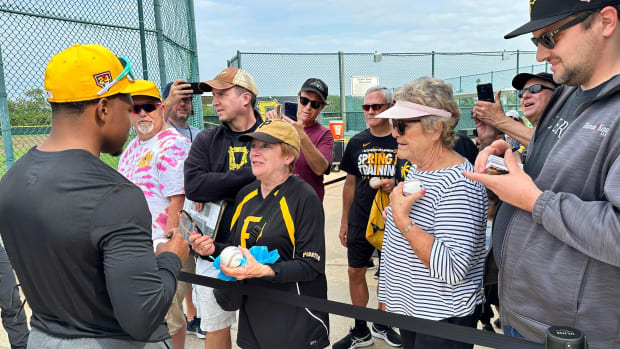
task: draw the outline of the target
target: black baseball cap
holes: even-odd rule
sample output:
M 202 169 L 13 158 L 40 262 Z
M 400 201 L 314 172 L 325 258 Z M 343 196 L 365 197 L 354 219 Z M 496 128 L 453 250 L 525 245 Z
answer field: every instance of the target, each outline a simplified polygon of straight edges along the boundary
M 553 79 L 553 75 L 549 73 L 543 72 L 534 74 L 526 73 L 522 73 L 518 74 L 513 78 L 512 82 L 512 86 L 517 90 L 521 90 L 529 79 L 536 78 L 545 81 L 549 82 L 554 86 L 552 87 L 557 87 L 558 85 Z
M 530 21 L 513 31 L 505 35 L 504 38 L 508 39 L 538 30 L 568 17 L 573 14 L 581 11 L 598 9 L 612 5 L 619 4 L 620 0 L 529 0 L 530 6 Z
M 318 94 L 324 103 L 327 103 L 328 90 L 328 86 L 321 79 L 315 78 L 310 78 L 305 81 L 300 90 L 300 92 L 305 91 L 314 92 Z

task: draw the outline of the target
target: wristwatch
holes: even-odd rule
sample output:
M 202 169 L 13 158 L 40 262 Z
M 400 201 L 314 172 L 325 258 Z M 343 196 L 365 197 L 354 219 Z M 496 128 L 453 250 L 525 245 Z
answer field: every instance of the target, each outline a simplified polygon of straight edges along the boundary
M 409 224 L 405 229 L 405 230 L 401 232 L 401 235 L 406 238 L 406 235 L 411 228 L 415 225 L 414 221 L 411 219 L 410 218 L 410 222 Z

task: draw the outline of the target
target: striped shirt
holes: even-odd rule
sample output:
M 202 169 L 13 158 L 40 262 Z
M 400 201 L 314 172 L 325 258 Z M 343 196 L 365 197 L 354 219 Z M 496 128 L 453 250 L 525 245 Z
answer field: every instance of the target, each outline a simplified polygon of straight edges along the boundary
M 386 311 L 434 320 L 465 316 L 473 313 L 475 306 L 483 302 L 482 288 L 485 252 L 485 234 L 487 214 L 487 195 L 484 185 L 464 177 L 462 170 L 473 171 L 472 165 L 466 161 L 462 164 L 434 171 L 418 171 L 412 168 L 407 175 L 407 180 L 418 179 L 425 184 L 426 194 L 414 203 L 408 216 L 422 229 L 435 237 L 431 251 L 429 269 L 423 264 L 394 224 L 391 207 L 388 209 L 381 261 L 381 276 L 379 282 L 379 301 L 386 303 Z

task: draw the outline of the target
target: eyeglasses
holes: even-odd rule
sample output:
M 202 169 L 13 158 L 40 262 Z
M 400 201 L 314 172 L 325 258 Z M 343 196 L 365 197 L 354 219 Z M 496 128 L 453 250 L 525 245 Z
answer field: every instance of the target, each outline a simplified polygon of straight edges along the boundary
M 143 109 L 146 113 L 150 113 L 157 109 L 160 104 L 161 103 L 143 103 L 145 104 L 140 104 L 134 105 L 132 110 L 134 114 L 139 114 Z
M 553 49 L 556 43 L 552 37 L 558 34 L 558 33 L 571 27 L 586 20 L 586 19 L 595 12 L 588 12 L 582 16 L 575 18 L 561 26 L 550 32 L 544 33 L 537 38 L 533 37 L 530 39 L 537 48 L 539 43 L 543 45 L 546 49 Z
M 547 89 L 553 91 L 555 89 L 541 84 L 535 84 L 533 85 L 532 85 L 527 88 L 522 89 L 518 91 L 518 98 L 522 98 L 525 92 L 528 91 L 532 94 L 536 94 L 540 92 L 545 89 Z
M 405 133 L 406 129 L 406 124 L 409 123 L 414 123 L 421 122 L 421 119 L 404 120 L 396 119 L 392 119 L 392 127 L 397 130 L 398 134 L 402 136 Z
M 306 106 L 309 102 L 313 109 L 318 109 L 325 104 L 321 101 L 311 100 L 308 98 L 301 96 L 299 96 L 299 101 L 301 105 Z
M 112 86 L 113 86 L 122 79 L 128 76 L 131 80 L 135 80 L 133 72 L 131 68 L 129 60 L 125 57 L 123 56 L 119 56 L 118 58 L 122 65 L 124 69 L 123 70 L 114 80 L 104 86 L 97 94 L 97 95 L 101 95 L 105 93 L 110 90 Z
M 364 104 L 363 103 L 362 108 L 364 111 L 369 111 L 371 108 L 373 111 L 377 111 L 379 110 L 384 106 L 389 105 L 386 103 L 384 104 Z

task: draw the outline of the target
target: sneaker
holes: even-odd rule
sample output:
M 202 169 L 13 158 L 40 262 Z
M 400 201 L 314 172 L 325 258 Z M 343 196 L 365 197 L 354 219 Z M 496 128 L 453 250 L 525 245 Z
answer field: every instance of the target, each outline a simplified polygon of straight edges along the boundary
M 370 330 L 366 335 L 359 337 L 354 334 L 352 328 L 349 333 L 343 338 L 337 342 L 331 347 L 334 349 L 349 349 L 365 347 L 370 346 L 374 344 L 374 338 L 373 340 Z
M 393 347 L 402 347 L 402 341 L 401 337 L 393 328 L 373 323 L 371 327 L 371 332 L 372 336 L 382 339 L 389 345 Z
M 502 327 L 501 322 L 499 317 L 498 319 L 496 319 L 493 323 L 497 329 L 501 329 Z
M 486 323 L 488 324 L 484 324 L 484 326 L 482 328 L 483 330 L 495 333 L 495 331 L 493 327 L 490 323 Z
M 367 265 L 367 269 L 370 270 L 372 270 L 378 267 L 374 264 L 374 262 L 372 258 L 368 261 Z
M 191 333 L 195 334 L 197 338 L 202 339 L 206 338 L 206 332 L 201 330 L 200 325 L 201 319 L 196 317 L 191 321 L 187 321 L 187 333 Z

